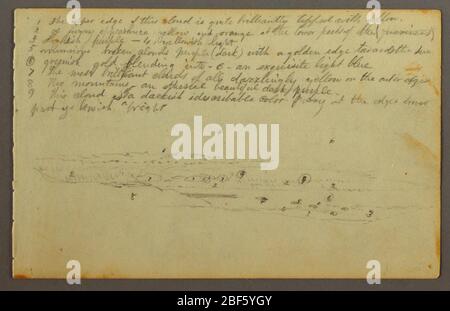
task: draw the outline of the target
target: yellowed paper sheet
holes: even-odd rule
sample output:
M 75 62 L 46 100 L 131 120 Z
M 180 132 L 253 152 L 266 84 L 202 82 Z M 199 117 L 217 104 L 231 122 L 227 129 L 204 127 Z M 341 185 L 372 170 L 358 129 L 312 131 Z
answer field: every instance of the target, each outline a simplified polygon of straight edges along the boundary
M 381 24 L 368 24 L 366 10 L 165 10 L 143 9 L 81 9 L 81 24 L 68 24 L 66 9 L 19 9 L 15 11 L 14 90 L 14 175 L 13 274 L 15 278 L 66 278 L 68 261 L 79 261 L 82 278 L 366 278 L 368 261 L 379 261 L 382 278 L 437 278 L 440 270 L 440 218 L 441 18 L 439 10 L 382 10 Z M 228 150 L 226 124 L 279 125 L 279 154 L 272 169 L 262 169 L 263 153 L 256 157 L 207 159 L 201 154 L 208 137 L 201 131 L 209 124 L 219 125 L 224 150 Z M 201 144 L 187 154 L 193 158 L 174 159 L 173 150 L 176 137 L 172 135 L 175 124 L 184 124 L 192 129 L 192 144 Z M 200 133 L 193 128 L 195 116 L 202 118 Z M 251 155 L 249 143 L 244 150 Z

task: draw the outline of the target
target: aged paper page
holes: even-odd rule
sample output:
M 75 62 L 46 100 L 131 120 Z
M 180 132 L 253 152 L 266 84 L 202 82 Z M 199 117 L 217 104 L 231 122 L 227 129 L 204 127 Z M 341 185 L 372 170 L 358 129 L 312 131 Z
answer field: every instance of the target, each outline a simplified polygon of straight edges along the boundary
M 80 262 L 82 278 L 366 278 L 370 259 L 380 262 L 382 278 L 437 278 L 440 270 L 440 114 L 441 15 L 439 11 L 409 10 L 383 10 L 381 25 L 367 23 L 367 10 L 165 10 L 141 9 L 81 9 L 81 25 L 66 23 L 66 9 L 19 9 L 15 11 L 14 92 L 14 176 L 13 273 L 15 278 L 66 278 L 68 260 Z M 263 153 L 255 157 L 206 159 L 201 150 L 208 137 L 194 123 L 200 119 L 203 127 L 214 123 L 226 150 L 226 124 L 279 126 L 278 155 L 270 169 L 262 169 Z M 171 135 L 176 124 L 184 124 L 192 129 L 192 150 L 185 149 L 192 158 L 176 159 L 172 151 L 177 137 Z M 264 140 L 260 130 L 258 146 L 269 145 L 275 150 L 275 141 Z M 243 151 L 251 155 L 250 144 Z

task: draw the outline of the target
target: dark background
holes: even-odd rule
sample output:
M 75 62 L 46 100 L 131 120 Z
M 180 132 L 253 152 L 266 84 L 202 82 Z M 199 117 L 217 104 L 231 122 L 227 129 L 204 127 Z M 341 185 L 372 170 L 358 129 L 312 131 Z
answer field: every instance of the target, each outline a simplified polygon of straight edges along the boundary
M 0 82 L 0 290 L 205 290 L 372 290 L 450 290 L 450 213 L 447 205 L 450 193 L 445 191 L 448 186 L 450 172 L 448 155 L 449 147 L 448 134 L 450 130 L 450 123 L 446 120 L 449 113 L 449 84 L 448 77 L 450 73 L 448 51 L 449 53 L 450 23 L 450 0 L 379 0 L 382 9 L 394 8 L 411 9 L 440 9 L 442 14 L 442 167 L 441 250 L 441 276 L 435 280 L 390 280 L 382 279 L 381 285 L 368 285 L 365 280 L 306 280 L 298 279 L 280 280 L 276 279 L 266 280 L 249 280 L 245 279 L 219 280 L 82 280 L 82 286 L 68 286 L 65 280 L 12 280 L 12 183 L 12 118 L 13 96 L 13 14 L 14 8 L 41 7 L 65 8 L 68 0 L 0 0 L 0 67 L 1 71 Z M 368 0 L 280 0 L 276 1 L 256 0 L 134 0 L 79 0 L 82 8 L 96 7 L 115 8 L 242 8 L 328 9 L 365 9 Z

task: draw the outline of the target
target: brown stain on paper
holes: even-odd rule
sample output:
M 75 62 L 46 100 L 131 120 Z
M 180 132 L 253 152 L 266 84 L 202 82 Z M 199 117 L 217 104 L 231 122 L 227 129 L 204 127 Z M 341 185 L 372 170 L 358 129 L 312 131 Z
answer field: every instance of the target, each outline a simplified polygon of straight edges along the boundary
M 406 67 L 405 66 L 405 71 L 406 71 L 408 75 L 410 75 L 419 71 L 423 68 L 422 67 L 420 64 L 412 64 L 410 65 Z
M 423 68 L 423 66 L 419 64 L 415 63 L 412 63 L 404 68 L 406 75 L 410 76 L 415 74 L 418 75 L 420 75 L 419 74 Z M 440 90 L 437 86 L 433 84 L 433 82 L 422 73 L 421 75 L 423 79 L 425 79 L 427 84 L 431 87 L 433 91 L 436 96 L 440 96 Z
M 408 133 L 403 133 L 402 137 L 407 146 L 411 149 L 414 150 L 420 159 L 424 166 L 429 167 L 434 171 L 435 169 L 439 169 L 440 157 L 432 152 L 430 148 L 420 141 Z M 440 260 L 441 250 L 440 227 L 439 224 L 436 231 L 434 241 L 434 246 L 436 258 L 438 258 L 438 263 Z M 436 217 L 438 224 L 440 223 L 440 209 L 438 209 Z M 436 202 L 440 205 L 440 190 L 437 194 Z M 439 269 L 435 278 L 439 277 Z M 438 171 L 437 178 L 440 179 L 440 175 Z
M 407 146 L 416 151 L 418 156 L 420 156 L 420 158 L 423 162 L 425 164 L 436 166 L 437 163 L 439 159 L 438 158 L 430 149 L 430 148 L 411 135 L 407 133 L 403 133 L 402 137 Z
M 439 88 L 434 85 L 430 79 L 428 79 L 427 83 L 433 90 L 436 96 L 439 96 L 440 94 Z

